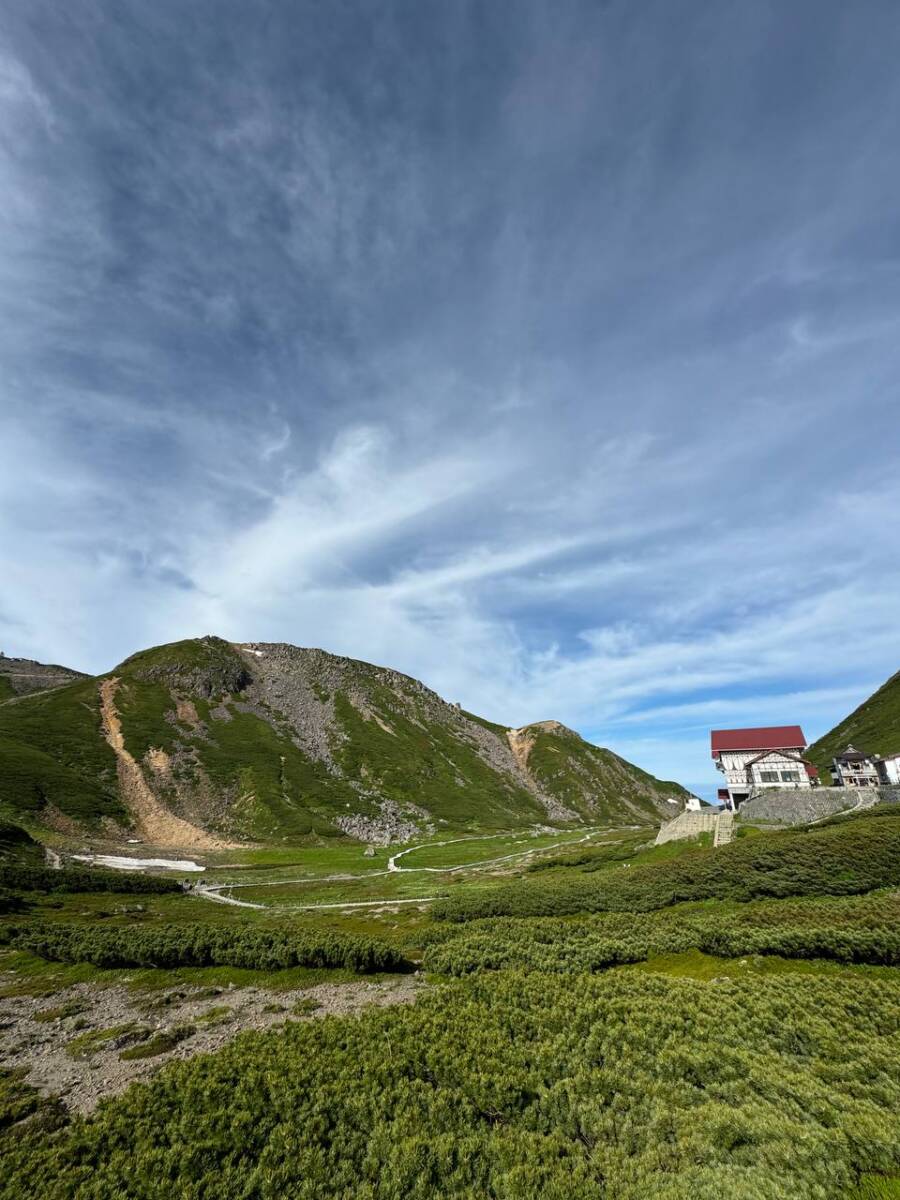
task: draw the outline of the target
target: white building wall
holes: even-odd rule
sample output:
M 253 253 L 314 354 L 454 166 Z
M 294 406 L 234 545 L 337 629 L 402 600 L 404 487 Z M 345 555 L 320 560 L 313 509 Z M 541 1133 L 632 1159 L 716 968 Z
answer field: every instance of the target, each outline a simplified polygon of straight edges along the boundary
M 876 764 L 880 783 L 896 785 L 900 784 L 900 754 L 887 757 L 881 760 Z
M 806 771 L 805 764 L 777 751 L 773 751 L 757 761 L 750 768 L 754 790 L 762 788 L 811 788 L 811 781 Z
M 760 763 L 753 766 L 753 784 L 748 783 L 747 769 L 750 762 L 759 756 L 759 751 L 722 751 L 717 758 L 717 766 L 723 773 L 729 789 L 746 790 L 749 786 L 760 787 L 811 786 L 804 764 L 793 760 L 778 751 L 772 751 Z M 781 780 L 781 771 L 789 772 L 796 771 L 800 774 L 799 782 L 793 783 Z M 775 781 L 764 782 L 760 777 L 762 771 L 770 772 L 777 771 L 779 778 Z M 803 752 L 798 749 L 798 756 Z

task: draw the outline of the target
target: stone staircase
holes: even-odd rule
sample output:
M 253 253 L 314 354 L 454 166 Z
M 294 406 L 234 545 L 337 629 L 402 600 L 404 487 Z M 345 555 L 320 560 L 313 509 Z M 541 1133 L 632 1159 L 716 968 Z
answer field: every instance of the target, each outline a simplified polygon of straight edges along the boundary
M 728 845 L 733 839 L 735 830 L 735 816 L 730 810 L 719 811 L 685 811 L 661 827 L 655 841 L 656 846 L 675 840 L 690 840 L 698 838 L 703 833 L 713 833 L 713 847 Z
M 715 831 L 716 814 L 708 811 L 685 811 L 670 821 L 662 825 L 654 843 L 660 845 L 675 840 L 683 840 L 696 838 L 703 833 Z
M 717 847 L 723 846 L 728 844 L 733 840 L 734 834 L 734 814 L 730 810 L 726 810 L 718 814 L 715 827 L 713 845 Z

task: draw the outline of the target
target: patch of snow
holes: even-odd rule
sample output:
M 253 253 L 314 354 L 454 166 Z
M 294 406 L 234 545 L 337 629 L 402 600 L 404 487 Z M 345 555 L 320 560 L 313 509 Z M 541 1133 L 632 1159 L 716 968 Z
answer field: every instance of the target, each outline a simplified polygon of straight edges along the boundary
M 96 854 L 72 855 L 76 860 L 122 870 L 140 870 L 147 867 L 151 867 L 191 872 L 202 872 L 206 868 L 190 860 L 170 860 L 154 858 L 148 859 L 134 858 L 122 856 Z

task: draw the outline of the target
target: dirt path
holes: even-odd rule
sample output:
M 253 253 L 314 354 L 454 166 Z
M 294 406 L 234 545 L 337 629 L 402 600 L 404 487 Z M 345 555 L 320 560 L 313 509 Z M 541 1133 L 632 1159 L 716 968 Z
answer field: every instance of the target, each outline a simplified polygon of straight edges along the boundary
M 450 873 L 482 867 L 492 867 L 513 859 L 532 856 L 546 850 L 581 843 L 588 840 L 594 835 L 594 830 L 581 837 L 556 843 L 549 847 L 539 847 L 511 853 L 490 859 L 450 866 L 430 867 L 402 867 L 397 865 L 397 859 L 416 850 L 448 845 L 461 841 L 479 840 L 470 838 L 451 839 L 447 841 L 410 847 L 389 858 L 387 869 L 388 873 L 423 873 Z M 521 841 L 528 840 L 522 837 Z
M 220 903 L 241 907 L 255 909 L 261 909 L 267 906 L 247 901 L 241 901 L 229 895 L 225 895 L 217 889 L 208 888 L 204 883 L 198 882 L 189 894 L 205 899 Z
M 195 850 L 215 850 L 237 848 L 236 844 L 223 841 L 171 813 L 156 797 L 147 783 L 139 764 L 125 747 L 120 721 L 115 704 L 115 696 L 119 683 L 117 677 L 101 680 L 99 686 L 102 726 L 106 740 L 116 755 L 120 793 L 135 820 L 138 831 L 144 840 L 154 846 L 188 848 Z
M 102 1098 L 121 1092 L 135 1080 L 148 1078 L 170 1061 L 216 1050 L 245 1030 L 260 1030 L 283 1024 L 286 1020 L 311 1019 L 331 1014 L 348 1015 L 370 1008 L 412 1002 L 425 984 L 421 975 L 408 975 L 375 982 L 362 979 L 346 984 L 324 984 L 294 992 L 246 988 L 205 989 L 189 988 L 137 993 L 121 986 L 101 988 L 82 983 L 49 997 L 11 997 L 0 999 L 0 1068 L 25 1068 L 27 1082 L 45 1094 L 59 1094 L 68 1108 L 89 1113 Z M 191 1026 L 194 1031 L 170 1051 L 150 1059 L 122 1061 L 119 1054 L 130 1044 L 139 1044 L 133 1029 L 154 1034 L 179 1026 Z M 75 1037 L 95 1031 L 124 1027 L 133 1027 L 87 1051 L 83 1057 L 72 1057 L 65 1048 Z M 37 1013 L 69 1007 L 70 1014 L 48 1021 L 35 1020 Z
M 342 874 L 318 877 L 308 876 L 301 879 L 236 882 L 217 884 L 197 884 L 192 893 L 205 899 L 255 908 L 266 908 L 270 906 L 237 900 L 219 893 L 242 887 L 288 886 L 298 884 L 317 884 L 365 879 L 396 873 L 416 873 L 449 874 L 461 871 L 495 867 L 514 859 L 526 858 L 547 850 L 584 843 L 595 836 L 597 831 L 593 829 L 581 837 L 559 842 L 550 847 L 540 847 L 512 853 L 491 859 L 444 867 L 400 867 L 396 860 L 413 851 L 464 842 L 492 839 L 496 835 L 486 835 L 486 838 L 466 837 L 408 847 L 389 858 L 387 869 L 359 874 Z M 398 904 L 426 904 L 444 897 L 438 896 L 414 898 L 390 898 L 362 901 L 330 902 L 301 905 L 277 906 L 294 910 L 303 910 L 376 907 Z

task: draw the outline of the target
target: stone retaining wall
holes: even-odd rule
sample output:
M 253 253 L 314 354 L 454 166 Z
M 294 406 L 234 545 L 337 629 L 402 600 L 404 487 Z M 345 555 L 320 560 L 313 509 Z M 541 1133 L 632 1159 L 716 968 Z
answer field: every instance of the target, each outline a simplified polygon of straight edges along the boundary
M 868 808 L 878 803 L 900 802 L 900 787 L 885 787 L 876 788 L 822 787 L 807 789 L 767 789 L 740 806 L 739 815 L 742 821 L 769 821 L 787 825 L 804 824 L 858 808 Z

